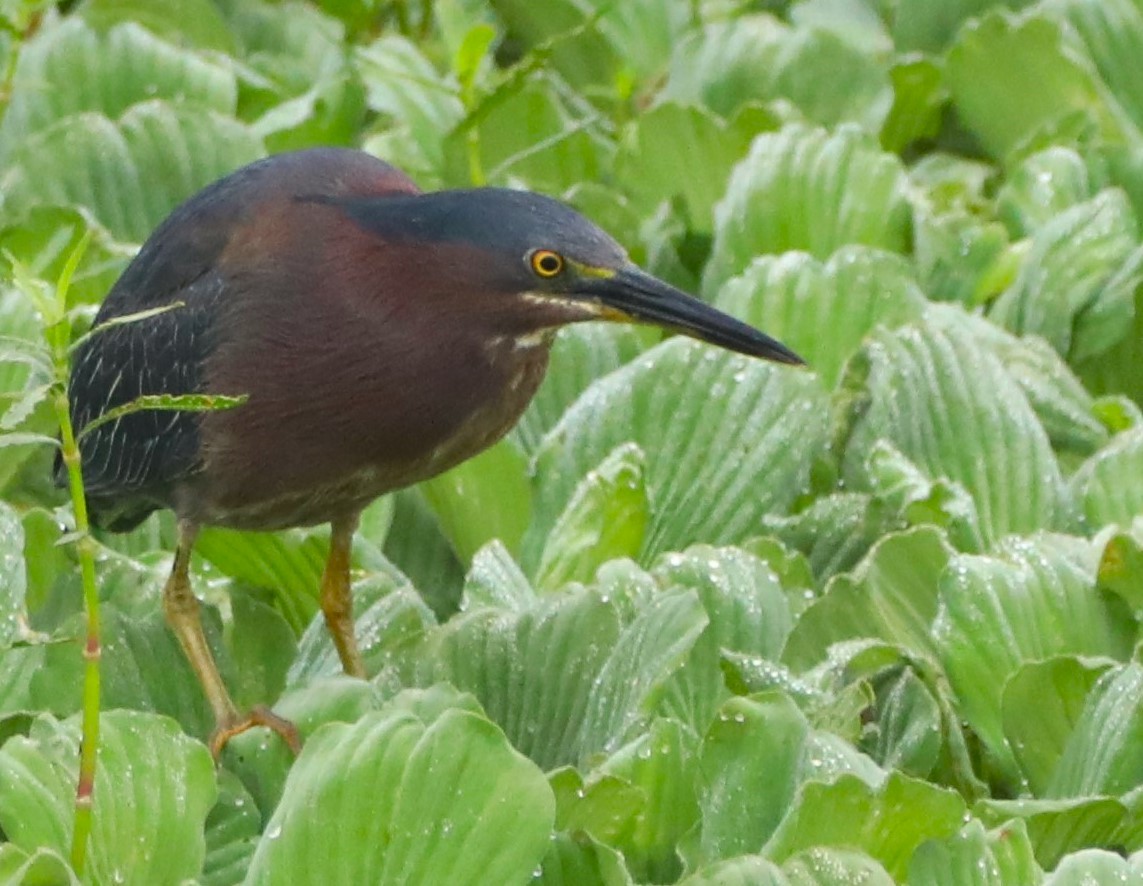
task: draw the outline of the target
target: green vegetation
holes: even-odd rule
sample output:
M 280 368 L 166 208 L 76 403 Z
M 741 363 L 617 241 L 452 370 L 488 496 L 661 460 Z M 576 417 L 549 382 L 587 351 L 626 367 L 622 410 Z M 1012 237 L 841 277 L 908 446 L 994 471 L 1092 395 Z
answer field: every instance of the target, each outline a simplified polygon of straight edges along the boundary
M 102 636 L 98 759 L 83 882 L 145 884 L 735 884 L 1000 884 L 1143 883 L 1143 693 L 1138 647 L 1143 599 L 1143 79 L 1143 3 L 1138 0 L 755 0 L 393 0 L 78 0 L 0 0 L 0 838 L 0 882 L 70 884 L 84 690 L 83 552 L 95 554 Z M 192 571 L 222 669 L 239 704 L 273 703 L 308 739 L 297 760 L 263 729 L 238 737 L 215 769 L 205 745 L 211 714 L 157 604 L 174 540 L 169 514 L 125 536 L 75 536 L 76 510 L 52 484 L 59 359 L 143 238 L 182 197 L 258 155 L 314 144 L 356 144 L 406 169 L 424 188 L 519 184 L 566 198 L 615 234 L 644 266 L 778 336 L 808 359 L 812 372 L 777 367 L 644 330 L 591 324 L 561 334 L 546 385 L 511 438 L 448 475 L 380 501 L 365 514 L 355 547 L 357 622 L 372 682 L 343 678 L 316 609 L 327 532 L 301 530 L 269 536 L 204 530 Z

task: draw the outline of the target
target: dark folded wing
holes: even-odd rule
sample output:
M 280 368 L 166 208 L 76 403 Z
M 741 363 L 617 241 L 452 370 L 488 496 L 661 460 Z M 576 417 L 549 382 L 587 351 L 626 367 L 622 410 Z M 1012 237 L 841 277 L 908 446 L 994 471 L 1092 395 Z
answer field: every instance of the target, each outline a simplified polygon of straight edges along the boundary
M 103 424 L 84 434 L 83 430 L 92 420 L 143 395 L 196 393 L 202 390 L 203 365 L 213 345 L 212 320 L 217 300 L 222 297 L 225 283 L 212 271 L 172 295 L 171 302 L 183 301 L 183 305 L 146 319 L 108 328 L 89 339 L 80 349 L 73 364 L 70 391 L 72 423 L 81 436 L 80 445 L 85 484 L 95 523 L 112 528 L 129 528 L 155 508 L 168 505 L 173 485 L 193 472 L 198 461 L 198 415 L 186 411 L 149 410 L 133 413 Z
M 250 165 L 213 184 L 182 204 L 157 228 L 111 290 L 96 317 L 93 329 L 109 320 L 171 305 L 171 310 L 96 332 L 78 348 L 73 364 L 69 394 L 72 422 L 79 434 L 90 421 L 143 395 L 200 393 L 203 389 L 207 361 L 217 343 L 219 309 L 225 299 L 234 297 L 235 282 L 226 278 L 220 259 L 236 234 L 274 215 L 265 211 L 277 201 L 293 202 L 306 195 L 339 197 L 349 194 L 382 196 L 416 193 L 416 186 L 400 171 L 361 152 L 338 149 L 315 149 L 274 156 Z M 118 530 L 131 528 L 156 508 L 171 506 L 174 486 L 199 468 L 199 417 L 196 413 L 147 409 L 98 426 L 80 440 L 84 479 L 95 524 Z M 62 464 L 56 459 L 56 482 L 63 482 Z
M 126 405 L 142 395 L 199 393 L 202 389 L 204 364 L 214 345 L 214 316 L 227 285 L 217 269 L 217 260 L 236 229 L 244 223 L 251 201 L 264 186 L 273 161 L 261 161 L 210 186 L 176 209 L 154 232 L 109 293 L 92 324 L 96 332 L 79 347 L 73 361 L 69 392 L 72 423 L 80 438 L 84 482 L 94 523 L 117 530 L 131 528 L 158 507 L 169 506 L 172 486 L 195 470 L 198 459 L 198 416 L 190 412 L 151 410 L 133 413 L 84 433 L 87 424 L 112 409 Z M 162 307 L 168 311 L 97 331 L 107 321 Z M 62 465 L 57 458 L 56 481 L 62 480 Z

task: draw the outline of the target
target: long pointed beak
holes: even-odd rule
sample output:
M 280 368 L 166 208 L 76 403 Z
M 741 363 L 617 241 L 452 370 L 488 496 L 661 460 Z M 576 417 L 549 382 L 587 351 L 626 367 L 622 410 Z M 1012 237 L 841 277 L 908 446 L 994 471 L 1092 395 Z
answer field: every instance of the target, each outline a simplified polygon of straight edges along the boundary
M 594 279 L 581 288 L 581 294 L 596 299 L 606 310 L 602 313 L 605 319 L 646 323 L 663 327 L 738 353 L 793 365 L 803 365 L 804 360 L 777 340 L 631 265 L 609 276 Z

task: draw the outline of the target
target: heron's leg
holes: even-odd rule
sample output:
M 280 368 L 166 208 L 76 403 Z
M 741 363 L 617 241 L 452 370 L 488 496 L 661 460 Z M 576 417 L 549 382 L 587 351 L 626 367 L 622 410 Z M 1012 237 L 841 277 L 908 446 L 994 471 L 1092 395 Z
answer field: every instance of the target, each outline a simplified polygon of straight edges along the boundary
M 358 524 L 359 513 L 335 519 L 331 525 L 331 547 L 321 583 L 320 604 L 330 634 L 336 648 L 345 673 L 351 676 L 362 678 L 366 676 L 363 661 L 355 638 L 350 581 L 350 556 L 353 534 Z
M 216 727 L 209 743 L 216 760 L 227 740 L 255 726 L 265 726 L 277 732 L 295 753 L 300 752 L 301 742 L 296 726 L 260 705 L 244 715 L 239 714 L 222 679 L 203 632 L 199 604 L 191 589 L 188 574 L 190 555 L 198 528 L 192 523 L 180 521 L 178 544 L 172 571 L 163 591 L 163 605 L 165 616 L 202 686 L 215 718 Z

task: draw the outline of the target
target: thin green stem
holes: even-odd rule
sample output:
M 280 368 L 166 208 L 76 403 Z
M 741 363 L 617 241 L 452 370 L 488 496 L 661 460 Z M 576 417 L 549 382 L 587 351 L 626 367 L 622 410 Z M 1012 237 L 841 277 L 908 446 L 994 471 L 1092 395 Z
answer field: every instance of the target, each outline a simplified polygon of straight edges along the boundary
M 60 388 L 54 400 L 56 415 L 61 427 L 62 459 L 67 469 L 69 486 L 75 515 L 76 545 L 80 563 L 86 617 L 80 762 L 75 801 L 75 818 L 71 850 L 71 863 L 77 874 L 82 877 L 85 865 L 87 845 L 92 826 L 94 791 L 99 729 L 100 695 L 100 659 L 101 655 L 99 599 L 95 576 L 94 545 L 91 537 L 78 448 L 70 419 L 66 389 Z
M 80 564 L 85 613 L 84 667 L 80 755 L 75 801 L 75 816 L 71 848 L 71 863 L 77 875 L 83 878 L 89 837 L 92 829 L 94 794 L 99 735 L 101 642 L 99 598 L 95 572 L 95 544 L 90 534 L 90 526 L 81 467 L 80 451 L 71 421 L 68 394 L 68 380 L 70 368 L 71 325 L 68 313 L 68 294 L 73 276 L 90 240 L 91 232 L 87 230 L 69 256 L 56 286 L 54 299 L 42 299 L 40 307 L 44 322 L 44 336 L 50 347 L 53 371 L 52 403 L 60 429 L 61 455 L 67 474 L 75 521 L 75 544 Z

